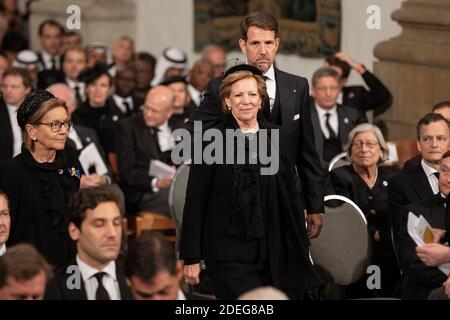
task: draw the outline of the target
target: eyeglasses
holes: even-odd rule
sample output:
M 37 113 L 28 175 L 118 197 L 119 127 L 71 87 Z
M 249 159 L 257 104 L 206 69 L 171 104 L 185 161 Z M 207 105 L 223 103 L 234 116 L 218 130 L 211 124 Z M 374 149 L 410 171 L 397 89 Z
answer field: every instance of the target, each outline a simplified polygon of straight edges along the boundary
M 56 133 L 60 131 L 62 126 L 64 126 L 66 130 L 68 130 L 70 129 L 72 125 L 72 121 L 71 120 L 67 120 L 63 122 L 59 121 L 55 121 L 48 123 L 38 122 L 40 123 L 32 123 L 35 125 L 46 125 L 50 127 L 52 132 Z
M 378 142 L 374 141 L 365 141 L 357 140 L 352 143 L 352 147 L 353 146 L 356 148 L 362 148 L 363 145 L 365 145 L 370 149 L 374 149 L 378 144 Z

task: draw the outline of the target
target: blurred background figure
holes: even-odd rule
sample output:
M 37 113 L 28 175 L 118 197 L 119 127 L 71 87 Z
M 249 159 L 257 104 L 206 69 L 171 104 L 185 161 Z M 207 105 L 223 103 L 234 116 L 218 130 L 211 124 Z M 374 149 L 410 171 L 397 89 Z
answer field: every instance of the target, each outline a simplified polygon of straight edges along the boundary
M 134 44 L 134 40 L 130 37 L 126 36 L 122 36 L 112 45 L 112 53 L 113 63 L 109 69 L 110 74 L 114 77 L 118 71 L 123 70 L 134 58 L 135 53 Z
M 62 53 L 64 54 L 70 49 L 78 49 L 82 48 L 82 38 L 80 34 L 76 32 L 71 30 L 72 31 L 67 31 L 63 34 L 62 41 Z
M 108 62 L 108 50 L 107 46 L 102 43 L 98 42 L 95 42 L 91 43 L 86 46 L 85 50 L 87 57 L 87 67 L 90 68 L 94 67 L 97 64 L 102 64 L 106 65 Z
M 174 76 L 179 76 L 186 75 L 188 66 L 188 62 L 187 55 L 184 51 L 178 48 L 174 47 L 169 47 L 164 50 L 161 57 L 157 60 L 155 70 L 155 75 L 153 80 L 151 84 L 153 87 L 159 84 L 167 78 Z
M 19 244 L 10 248 L 0 259 L 0 300 L 41 300 L 44 298 L 46 283 L 52 278 L 52 271 L 50 267 L 43 257 L 38 252 L 35 248 L 28 244 Z
M 32 87 L 37 88 L 38 75 L 39 71 L 39 58 L 37 54 L 33 51 L 29 50 L 23 50 L 18 53 L 12 65 L 14 67 L 21 68 L 27 70 L 32 80 Z
M 161 84 L 169 87 L 173 91 L 174 95 L 174 100 L 173 113 L 170 119 L 171 122 L 178 125 L 183 126 L 188 119 L 191 114 L 196 107 L 194 103 L 188 93 L 186 77 L 180 76 L 171 77 L 162 82 Z
M 213 66 L 209 61 L 205 60 L 199 60 L 194 63 L 194 65 L 188 74 L 188 91 L 192 101 L 193 101 L 198 108 L 202 99 L 204 91 L 207 89 L 209 81 L 214 78 L 214 70 Z
M 140 98 L 140 99 L 144 100 L 148 92 L 151 88 L 151 83 L 155 75 L 155 70 L 156 58 L 152 54 L 145 52 L 138 52 L 135 60 L 133 63 L 136 73 L 136 86 L 135 93 L 136 97 Z
M 0 256 L 4 255 L 6 252 L 6 241 L 8 240 L 10 231 L 11 219 L 9 207 L 9 203 L 7 195 L 1 190 L 0 191 Z
M 214 44 L 210 44 L 210 45 L 205 46 L 202 51 L 202 59 L 209 61 L 213 66 L 214 70 L 214 78 L 216 78 L 222 75 L 223 75 L 225 69 L 227 58 L 226 51 L 220 46 Z

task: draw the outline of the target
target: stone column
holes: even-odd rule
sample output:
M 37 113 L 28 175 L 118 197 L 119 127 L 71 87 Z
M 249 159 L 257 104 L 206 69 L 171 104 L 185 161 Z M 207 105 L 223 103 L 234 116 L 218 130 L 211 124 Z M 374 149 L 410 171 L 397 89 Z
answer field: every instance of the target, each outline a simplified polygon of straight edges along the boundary
M 81 26 L 80 30 L 74 30 L 81 34 L 83 38 L 83 44 L 85 45 L 91 42 L 102 42 L 107 45 L 111 45 L 120 35 L 127 35 L 134 38 L 136 33 L 135 20 L 136 15 L 135 8 L 135 0 L 79 0 L 75 1 L 71 0 L 41 0 L 33 3 L 31 9 L 32 13 L 30 17 L 30 34 L 31 48 L 34 50 L 40 50 L 40 43 L 38 35 L 38 28 L 40 23 L 46 19 L 53 19 L 59 22 L 66 28 L 66 22 L 70 15 L 66 11 L 69 6 L 74 4 L 80 6 L 81 20 Z
M 442 100 L 450 100 L 450 0 L 408 0 L 403 2 L 402 7 L 392 13 L 392 19 L 398 22 L 403 27 L 400 35 L 387 41 L 379 43 L 374 50 L 374 55 L 381 61 L 374 63 L 374 70 L 392 92 L 394 98 L 393 106 L 380 116 L 388 125 L 390 140 L 402 140 L 415 139 L 415 125 L 422 116 L 431 111 L 433 105 Z

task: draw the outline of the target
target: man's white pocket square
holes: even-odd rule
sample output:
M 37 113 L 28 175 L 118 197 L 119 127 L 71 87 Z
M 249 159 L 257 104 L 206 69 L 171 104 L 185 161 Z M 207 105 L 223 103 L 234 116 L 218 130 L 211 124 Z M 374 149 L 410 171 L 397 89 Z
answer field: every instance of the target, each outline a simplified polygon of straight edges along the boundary
M 299 119 L 300 118 L 300 114 L 295 114 L 293 118 L 293 121 L 295 121 Z

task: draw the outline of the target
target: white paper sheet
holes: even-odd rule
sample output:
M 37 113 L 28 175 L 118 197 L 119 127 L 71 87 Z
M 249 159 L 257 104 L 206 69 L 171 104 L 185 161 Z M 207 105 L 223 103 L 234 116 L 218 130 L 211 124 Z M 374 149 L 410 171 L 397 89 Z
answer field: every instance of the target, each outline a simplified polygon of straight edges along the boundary
M 81 164 L 86 175 L 89 174 L 89 168 L 94 165 L 95 169 L 95 173 L 101 176 L 107 174 L 108 170 L 97 148 L 93 142 L 92 142 L 84 148 L 80 153 L 79 160 Z
M 158 160 L 152 160 L 154 159 L 150 160 L 149 172 L 149 176 L 153 176 L 159 178 L 159 179 L 164 178 L 172 178 L 174 175 L 176 171 L 174 168 Z

